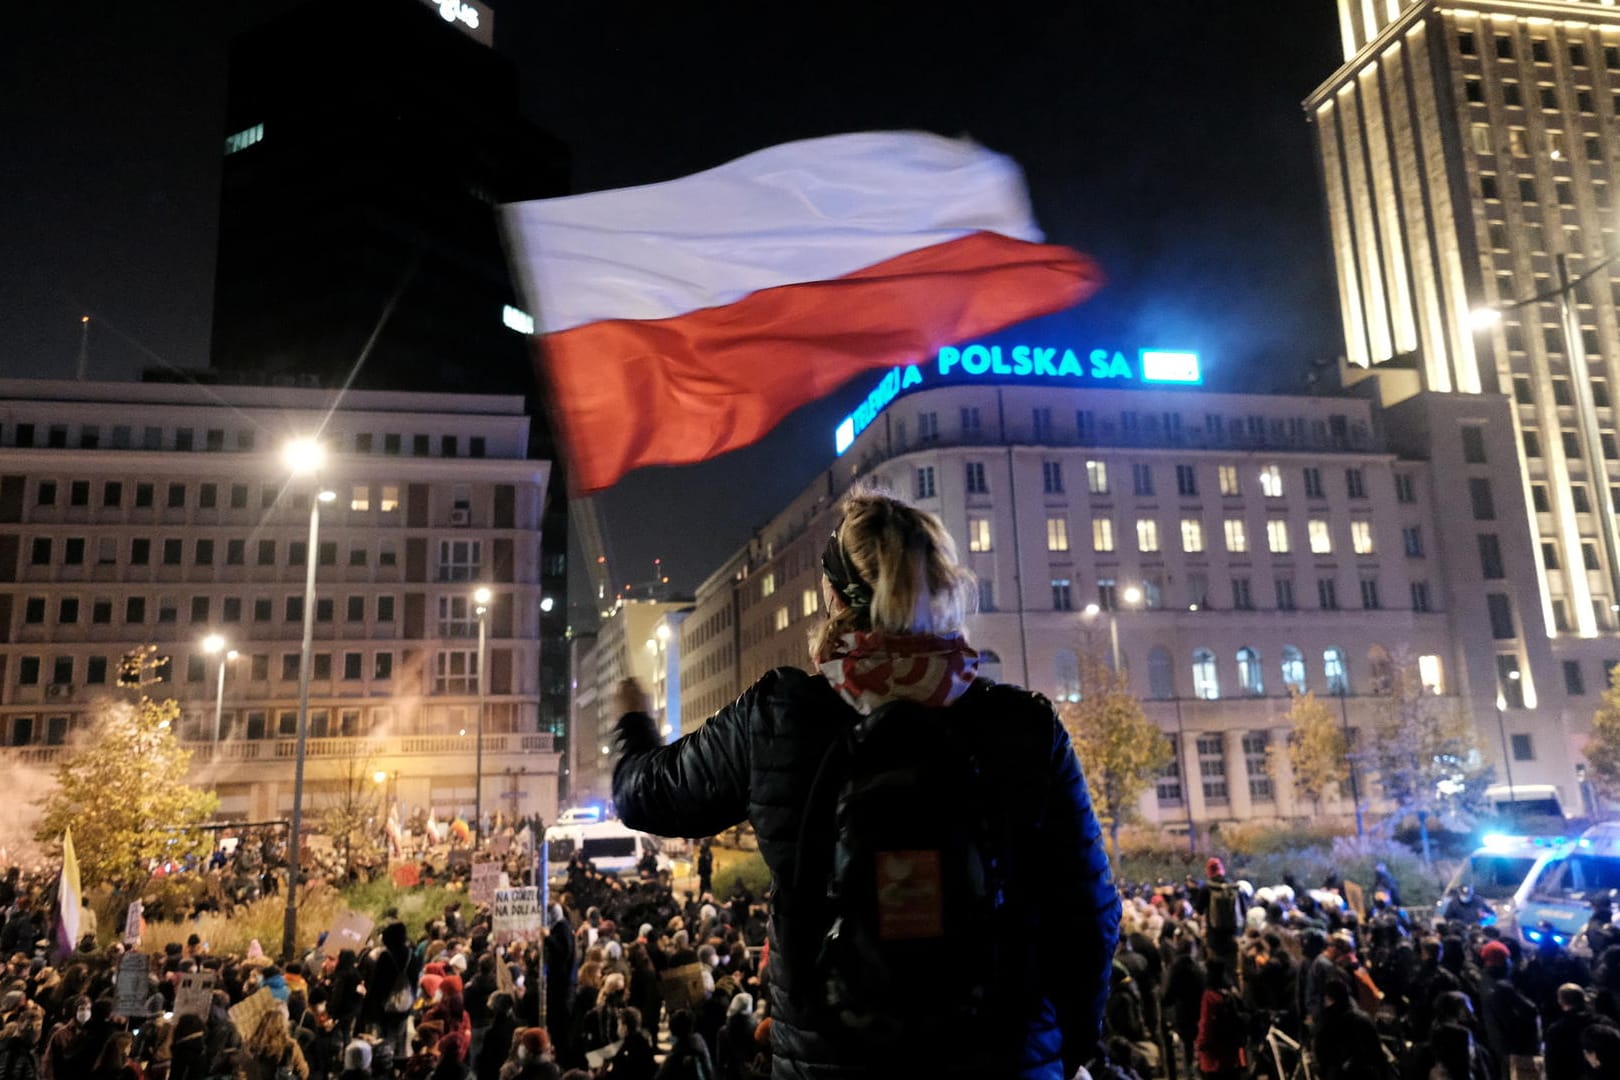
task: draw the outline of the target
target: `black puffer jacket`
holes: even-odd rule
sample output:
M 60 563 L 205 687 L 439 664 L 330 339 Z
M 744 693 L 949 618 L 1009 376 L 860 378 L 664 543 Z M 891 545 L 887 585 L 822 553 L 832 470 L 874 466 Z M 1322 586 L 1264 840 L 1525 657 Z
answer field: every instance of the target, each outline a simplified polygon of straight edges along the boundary
M 805 824 L 803 812 L 819 765 L 832 741 L 860 718 L 822 678 L 788 667 L 772 671 L 697 731 L 665 747 L 648 717 L 632 713 L 619 721 L 622 759 L 614 772 L 614 794 L 619 813 L 629 827 L 667 836 L 708 836 L 750 820 L 773 878 L 769 983 L 772 1007 L 773 1077 L 826 1079 L 893 1074 L 860 1055 L 837 1030 L 810 1016 L 816 954 L 830 919 L 823 896 L 833 837 L 831 817 Z M 1034 977 L 1007 993 L 1019 1001 L 1007 1037 L 992 1051 L 1002 1066 L 987 1074 L 1043 1080 L 1070 1076 L 1097 1046 L 1121 910 L 1097 822 L 1077 759 L 1049 703 L 1033 694 L 980 680 L 952 709 L 971 708 L 990 734 L 983 766 L 994 796 L 1016 807 L 1022 827 L 1016 831 L 1008 895 L 1027 915 L 1021 948 Z M 802 823 L 806 865 L 798 879 Z M 932 1047 L 938 1053 L 961 1053 L 959 1047 Z

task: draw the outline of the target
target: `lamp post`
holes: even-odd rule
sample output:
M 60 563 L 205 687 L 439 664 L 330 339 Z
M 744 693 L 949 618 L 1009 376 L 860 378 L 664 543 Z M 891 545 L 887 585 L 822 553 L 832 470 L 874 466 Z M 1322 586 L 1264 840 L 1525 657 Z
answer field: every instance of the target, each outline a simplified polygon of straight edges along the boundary
M 216 745 L 222 737 L 222 716 L 223 696 L 227 662 L 235 660 L 239 654 L 235 649 L 226 650 L 226 640 L 216 632 L 206 636 L 200 644 L 205 654 L 219 656 L 213 731 L 213 741 Z
M 282 950 L 284 958 L 294 957 L 296 949 L 297 904 L 296 890 L 300 861 L 303 789 L 308 728 L 309 694 L 312 660 L 312 642 L 316 600 L 316 582 L 320 505 L 335 499 L 335 492 L 321 489 L 317 481 L 315 495 L 311 500 L 307 547 L 299 686 L 298 722 L 294 767 L 294 793 L 289 842 L 288 867 Z M 308 477 L 314 480 L 326 457 L 325 447 L 312 437 L 291 439 L 282 449 L 283 462 L 294 478 Z
M 481 843 L 483 826 L 482 803 L 483 751 L 487 688 L 486 652 L 487 646 L 487 611 L 492 598 L 491 589 L 480 586 L 473 595 L 478 623 L 477 687 L 478 697 L 478 712 L 475 742 L 475 809 L 474 842 L 475 849 Z
M 1358 840 L 1364 839 L 1364 822 L 1359 790 L 1358 772 L 1351 743 L 1351 730 L 1348 719 L 1347 701 L 1348 693 L 1348 666 L 1341 668 L 1339 679 L 1338 695 L 1341 703 L 1341 721 L 1345 739 L 1349 777 Z

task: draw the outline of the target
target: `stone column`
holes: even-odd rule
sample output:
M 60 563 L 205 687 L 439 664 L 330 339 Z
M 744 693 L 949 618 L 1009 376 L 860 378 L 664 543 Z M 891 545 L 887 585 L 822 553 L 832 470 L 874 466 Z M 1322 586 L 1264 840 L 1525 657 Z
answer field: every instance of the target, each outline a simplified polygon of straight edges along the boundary
M 1194 823 L 1199 827 L 1207 826 L 1209 815 L 1204 799 L 1202 781 L 1199 771 L 1196 743 L 1198 732 L 1191 727 L 1191 717 L 1185 716 L 1189 706 L 1183 702 L 1183 718 L 1187 723 L 1187 729 L 1181 737 L 1179 745 L 1185 780 L 1184 796 L 1188 801 Z
M 1245 732 L 1241 730 L 1229 730 L 1223 733 L 1230 815 L 1241 822 L 1253 816 L 1253 812 L 1248 783 L 1249 776 L 1242 742 Z
M 1271 748 L 1270 758 L 1272 769 L 1272 780 L 1278 817 L 1292 818 L 1302 815 L 1295 790 L 1291 763 L 1287 751 L 1288 742 L 1292 729 L 1288 725 L 1269 729 Z

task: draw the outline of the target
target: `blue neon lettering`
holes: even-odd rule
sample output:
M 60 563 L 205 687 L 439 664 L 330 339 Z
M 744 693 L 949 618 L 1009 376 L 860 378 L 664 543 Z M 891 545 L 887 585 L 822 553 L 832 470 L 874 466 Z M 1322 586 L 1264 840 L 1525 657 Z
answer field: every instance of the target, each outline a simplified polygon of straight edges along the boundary
M 1032 366 L 1030 355 L 1030 348 L 1026 346 L 1015 346 L 1012 350 L 1012 360 L 1013 368 L 1012 373 L 1016 375 L 1026 375 L 1030 373 Z
M 923 383 L 923 376 L 917 365 L 908 365 L 904 370 L 901 385 L 902 390 L 911 386 Z
M 1065 349 L 1056 373 L 1061 376 L 1071 375 L 1077 377 L 1083 377 L 1084 373 L 1079 361 L 1072 349 Z
M 940 375 L 946 375 L 953 366 L 961 361 L 961 352 L 956 348 L 947 346 L 940 349 L 938 356 L 938 370 Z
M 979 375 L 988 371 L 991 365 L 991 358 L 989 350 L 981 345 L 971 345 L 962 351 L 962 367 L 968 374 Z
M 991 348 L 992 358 L 992 372 L 996 374 L 1012 374 L 1012 368 L 1002 359 L 1002 350 L 1000 346 L 995 346 Z
M 1055 377 L 1058 373 L 1057 369 L 1053 362 L 1056 355 L 1056 349 L 1048 347 L 1037 347 L 1034 351 L 1034 360 L 1035 374 L 1044 376 Z

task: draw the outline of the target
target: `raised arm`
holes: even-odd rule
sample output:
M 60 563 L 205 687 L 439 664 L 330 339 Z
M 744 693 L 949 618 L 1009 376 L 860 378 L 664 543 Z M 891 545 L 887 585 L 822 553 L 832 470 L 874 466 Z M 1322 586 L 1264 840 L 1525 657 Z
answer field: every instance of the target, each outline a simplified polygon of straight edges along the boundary
M 742 822 L 747 817 L 749 786 L 749 721 L 762 684 L 757 684 L 695 731 L 666 746 L 662 744 L 655 725 L 643 706 L 626 711 L 617 724 L 620 759 L 613 773 L 614 800 L 621 820 L 631 828 L 661 836 L 701 837 L 713 835 Z M 636 704 L 632 698 L 623 700 L 625 705 Z

